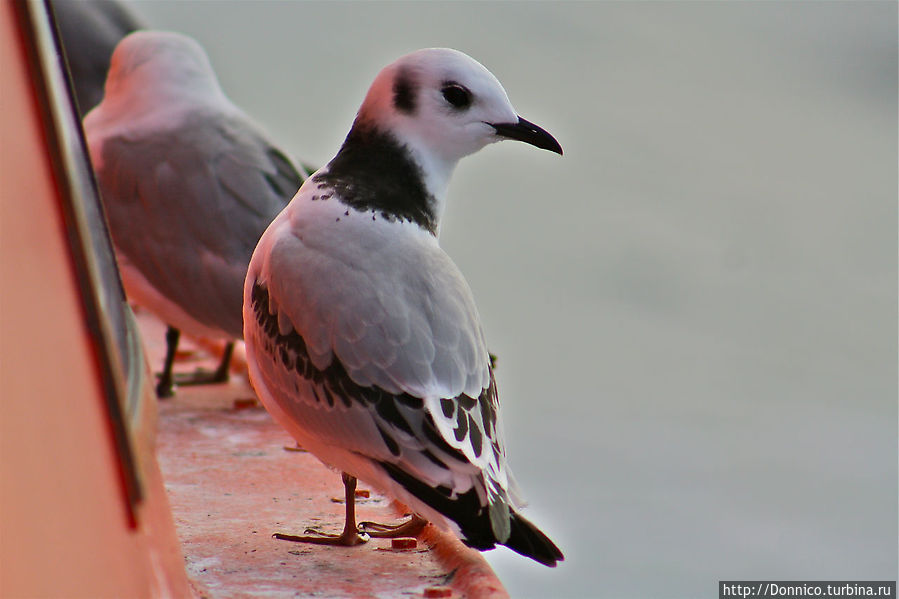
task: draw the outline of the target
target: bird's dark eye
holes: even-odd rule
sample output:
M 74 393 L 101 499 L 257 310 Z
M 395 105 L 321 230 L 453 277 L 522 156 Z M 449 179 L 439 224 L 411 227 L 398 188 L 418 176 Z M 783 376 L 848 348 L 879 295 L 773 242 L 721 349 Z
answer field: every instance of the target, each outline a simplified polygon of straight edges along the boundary
M 472 97 L 471 92 L 463 86 L 455 83 L 446 84 L 442 89 L 442 94 L 446 101 L 456 109 L 466 109 L 471 105 Z

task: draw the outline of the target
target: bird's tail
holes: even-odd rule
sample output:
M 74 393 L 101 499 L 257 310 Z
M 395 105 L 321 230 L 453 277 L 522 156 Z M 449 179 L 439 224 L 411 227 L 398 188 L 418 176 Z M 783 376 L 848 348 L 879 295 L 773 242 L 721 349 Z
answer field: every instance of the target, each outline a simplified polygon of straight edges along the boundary
M 517 513 L 511 512 L 511 531 L 508 539 L 499 543 L 518 553 L 550 567 L 554 567 L 558 561 L 563 561 L 564 557 L 559 548 L 542 532 L 532 523 Z

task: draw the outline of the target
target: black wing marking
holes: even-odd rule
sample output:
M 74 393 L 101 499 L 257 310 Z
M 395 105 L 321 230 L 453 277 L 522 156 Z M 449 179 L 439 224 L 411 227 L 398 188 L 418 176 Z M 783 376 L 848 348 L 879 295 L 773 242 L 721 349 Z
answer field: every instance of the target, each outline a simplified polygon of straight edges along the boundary
M 279 362 L 283 367 L 314 383 L 315 402 L 334 411 L 342 405 L 348 408 L 363 406 L 370 410 L 383 443 L 393 460 L 375 459 L 388 476 L 414 496 L 457 524 L 466 545 L 482 550 L 493 548 L 498 543 L 547 565 L 554 565 L 563 556 L 553 542 L 510 507 L 505 487 L 495 479 L 496 459 L 483 470 L 473 467 L 465 453 L 450 445 L 438 429 L 423 400 L 407 393 L 391 394 L 375 386 L 360 386 L 353 381 L 335 354 L 327 367 L 320 369 L 313 364 L 304 340 L 294 329 L 283 333 L 276 314 L 271 312 L 271 298 L 267 288 L 256 280 L 251 290 L 250 299 L 255 324 L 260 328 L 260 350 Z M 478 455 L 483 444 L 478 427 L 487 426 L 493 433 L 494 457 L 504 457 L 496 435 L 496 389 L 491 369 L 490 384 L 477 399 L 464 395 L 440 401 L 441 417 L 455 420 L 458 440 L 462 440 L 469 435 Z M 447 471 L 460 466 L 471 468 L 471 485 L 461 490 L 442 484 L 429 484 L 413 472 L 418 455 L 431 464 Z M 413 446 L 407 442 L 410 435 L 425 443 Z
M 376 386 L 362 386 L 353 382 L 342 363 L 334 356 L 331 363 L 324 369 L 318 369 L 312 362 L 303 339 L 295 330 L 283 335 L 279 329 L 277 316 L 269 312 L 270 298 L 267 288 L 257 282 L 253 286 L 251 293 L 251 302 L 257 325 L 264 332 L 263 345 L 271 343 L 271 347 L 260 348 L 276 358 L 286 370 L 295 372 L 306 380 L 316 383 L 313 388 L 317 401 L 328 408 L 335 408 L 340 401 L 347 408 L 357 405 L 365 406 L 379 417 L 375 421 L 382 439 L 392 455 L 399 457 L 406 448 L 400 443 L 403 436 L 421 437 L 429 442 L 431 449 L 424 448 L 424 456 L 435 465 L 448 469 L 451 463 L 468 464 L 468 459 L 462 452 L 448 444 L 439 433 L 432 417 L 424 408 L 424 401 L 407 393 L 392 394 Z

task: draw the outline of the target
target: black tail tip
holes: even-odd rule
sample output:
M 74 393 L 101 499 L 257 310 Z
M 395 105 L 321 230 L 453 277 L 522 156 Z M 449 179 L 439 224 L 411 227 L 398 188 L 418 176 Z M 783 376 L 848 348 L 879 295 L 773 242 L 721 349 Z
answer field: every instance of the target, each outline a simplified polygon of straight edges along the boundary
M 511 532 L 509 538 L 502 544 L 519 554 L 530 558 L 549 567 L 555 567 L 557 563 L 564 560 L 562 552 L 550 539 L 533 524 L 518 514 L 514 512 L 511 516 Z

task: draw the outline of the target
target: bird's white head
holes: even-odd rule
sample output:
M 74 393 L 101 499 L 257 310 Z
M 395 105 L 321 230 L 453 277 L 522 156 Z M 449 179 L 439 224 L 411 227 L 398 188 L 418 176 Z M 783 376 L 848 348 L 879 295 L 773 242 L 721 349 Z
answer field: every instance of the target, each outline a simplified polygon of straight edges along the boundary
M 124 38 L 117 46 L 113 53 L 107 78 L 104 98 L 127 97 L 130 102 L 149 95 L 154 101 L 167 94 L 182 97 L 186 95 L 209 96 L 223 95 L 207 55 L 199 43 L 189 37 L 177 33 L 147 30 L 134 32 Z
M 520 117 L 513 107 L 503 87 L 494 75 L 477 61 L 459 51 L 442 48 L 421 49 L 404 56 L 382 69 L 371 86 L 357 116 L 357 126 L 370 126 L 393 135 L 402 144 L 407 147 L 428 174 L 434 175 L 436 184 L 445 183 L 455 165 L 461 158 L 477 151 L 488 144 L 506 139 L 515 139 L 562 154 L 562 148 L 549 133 Z

